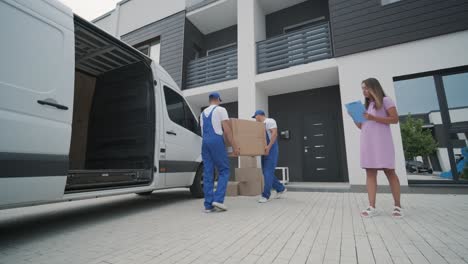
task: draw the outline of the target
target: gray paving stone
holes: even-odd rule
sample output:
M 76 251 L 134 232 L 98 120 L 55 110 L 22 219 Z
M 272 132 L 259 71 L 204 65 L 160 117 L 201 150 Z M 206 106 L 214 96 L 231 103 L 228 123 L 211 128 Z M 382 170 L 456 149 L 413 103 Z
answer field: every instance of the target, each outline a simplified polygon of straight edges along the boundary
M 212 263 L 216 264 L 223 263 L 315 263 L 385 263 L 402 264 L 437 263 L 468 263 L 468 227 L 465 222 L 468 217 L 468 196 L 411 194 L 405 194 L 402 199 L 407 216 L 402 219 L 391 219 L 392 199 L 391 194 L 379 194 L 377 201 L 381 216 L 364 220 L 358 213 L 367 206 L 367 195 L 362 193 L 289 193 L 287 199 L 273 201 L 266 204 L 258 204 L 255 197 L 228 197 L 225 202 L 231 209 L 224 213 L 206 214 L 202 212 L 202 200 L 191 199 L 187 191 L 160 191 L 148 197 L 129 195 L 5 210 L 0 211 L 0 264 L 83 263 L 91 264 L 158 263 Z

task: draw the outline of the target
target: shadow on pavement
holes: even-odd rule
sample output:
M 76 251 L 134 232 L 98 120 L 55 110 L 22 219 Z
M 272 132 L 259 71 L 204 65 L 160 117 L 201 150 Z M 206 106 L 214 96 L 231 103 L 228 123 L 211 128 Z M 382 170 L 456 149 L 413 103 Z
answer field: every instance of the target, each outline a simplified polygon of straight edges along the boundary
M 127 195 L 119 199 L 106 200 L 92 199 L 87 201 L 95 201 L 79 205 L 71 204 L 75 202 L 66 202 L 55 204 L 53 208 L 48 207 L 43 210 L 36 213 L 19 212 L 17 217 L 13 216 L 2 220 L 0 217 L 0 248 L 7 244 L 14 244 L 31 241 L 46 237 L 50 234 L 56 234 L 72 230 L 89 225 L 95 224 L 141 212 L 147 210 L 156 210 L 192 199 L 189 191 L 183 190 L 156 192 L 148 196 L 132 196 Z M 69 208 L 65 207 L 67 203 L 71 206 Z

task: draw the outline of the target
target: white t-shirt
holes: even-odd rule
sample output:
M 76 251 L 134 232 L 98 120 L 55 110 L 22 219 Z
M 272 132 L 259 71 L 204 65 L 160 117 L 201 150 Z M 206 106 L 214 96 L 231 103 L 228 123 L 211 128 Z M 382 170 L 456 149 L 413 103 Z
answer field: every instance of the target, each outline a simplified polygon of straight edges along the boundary
M 228 120 L 229 119 L 228 114 L 225 108 L 220 106 L 216 106 L 218 107 L 213 111 L 212 118 L 212 125 L 216 134 L 221 135 L 223 135 L 222 125 L 222 121 Z M 203 116 L 208 117 L 215 105 L 211 105 L 205 109 L 201 114 L 200 119 L 201 128 L 203 134 Z
M 272 134 L 270 130 L 276 128 L 277 128 L 277 124 L 275 120 L 271 118 L 266 118 L 264 122 L 265 123 L 265 127 L 268 135 L 268 138 L 271 139 L 271 134 Z

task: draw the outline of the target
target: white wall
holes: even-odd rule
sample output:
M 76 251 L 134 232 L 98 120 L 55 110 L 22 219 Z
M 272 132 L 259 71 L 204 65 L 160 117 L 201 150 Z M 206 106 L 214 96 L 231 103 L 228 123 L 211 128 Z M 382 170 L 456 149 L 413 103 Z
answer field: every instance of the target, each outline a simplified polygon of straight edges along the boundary
M 167 17 L 178 12 L 185 10 L 185 0 L 169 0 L 171 1 L 163 0 L 131 0 L 126 2 L 120 6 L 119 29 L 119 35 L 121 36 L 139 28 Z
M 255 22 L 254 7 L 256 1 L 246 1 L 240 0 L 237 1 L 238 19 L 238 27 L 237 31 L 238 39 L 238 80 L 239 84 L 238 95 L 239 103 L 238 107 L 239 111 L 239 118 L 249 118 L 255 109 L 256 99 L 255 101 L 256 89 L 254 81 L 255 71 L 255 28 L 252 26 Z
M 256 72 L 256 42 L 266 39 L 265 16 L 258 0 L 244 1 L 246 0 L 237 0 L 238 20 L 238 55 L 239 105 L 239 118 L 251 118 L 252 113 L 258 108 L 263 108 L 268 112 L 268 99 L 267 95 L 257 89 L 255 82 Z
M 169 1 L 159 0 L 130 0 L 130 1 L 118 3 L 115 9 L 111 13 L 110 15 L 96 21 L 94 23 L 102 29 L 114 36 L 119 38 L 123 35 L 154 22 L 158 21 L 181 11 L 185 10 L 185 0 L 173 0 Z
M 395 99 L 395 93 L 393 83 L 393 77 L 460 66 L 468 64 L 468 56 L 466 56 L 466 47 L 468 47 L 468 31 L 456 33 L 394 46 L 347 56 L 337 58 L 339 73 L 341 95 L 343 104 L 356 100 L 362 100 L 361 81 L 369 77 L 374 77 L 378 79 L 389 96 Z M 360 133 L 343 108 L 343 119 L 350 184 L 355 185 L 364 185 L 366 180 L 364 171 L 360 167 L 360 158 L 358 154 L 360 146 Z M 393 138 L 396 152 L 396 169 L 403 186 L 407 184 L 407 179 L 399 125 L 392 125 Z M 388 184 L 386 180 L 381 179 L 379 183 Z
M 117 23 L 117 18 L 118 12 L 114 11 L 117 9 L 114 9 L 110 14 L 94 22 L 94 24 L 108 33 L 114 36 L 118 37 L 117 34 L 117 27 L 116 29 Z

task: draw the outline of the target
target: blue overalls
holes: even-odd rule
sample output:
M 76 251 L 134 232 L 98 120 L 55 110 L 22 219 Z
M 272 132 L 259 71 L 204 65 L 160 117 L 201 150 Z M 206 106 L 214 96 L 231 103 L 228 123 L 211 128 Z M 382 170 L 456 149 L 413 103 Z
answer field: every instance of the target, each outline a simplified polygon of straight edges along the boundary
M 268 199 L 270 198 L 272 188 L 278 192 L 282 192 L 285 190 L 285 186 L 278 180 L 274 173 L 277 165 L 279 150 L 278 143 L 277 139 L 272 146 L 269 152 L 269 156 L 262 156 L 262 169 L 264 177 L 264 190 L 262 196 Z M 267 145 L 271 142 L 267 131 L 266 139 L 267 137 Z
M 215 106 L 207 117 L 202 112 L 203 122 L 202 157 L 204 165 L 204 175 L 203 179 L 204 183 L 204 188 L 205 200 L 204 205 L 206 209 L 213 209 L 212 202 L 224 203 L 225 194 L 230 175 L 229 166 L 229 161 L 225 147 L 223 136 L 215 133 L 212 123 L 212 115 L 217 106 Z M 214 194 L 214 167 L 217 167 L 219 174 L 216 192 Z

